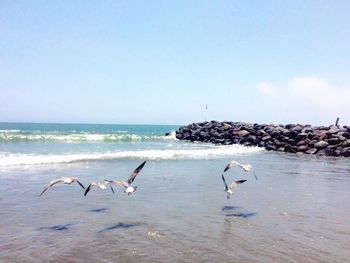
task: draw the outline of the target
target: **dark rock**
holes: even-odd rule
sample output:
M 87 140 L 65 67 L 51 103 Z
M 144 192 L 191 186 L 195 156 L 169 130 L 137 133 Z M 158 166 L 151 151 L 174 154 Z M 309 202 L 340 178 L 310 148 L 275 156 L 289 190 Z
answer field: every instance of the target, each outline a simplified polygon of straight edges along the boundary
M 342 145 L 345 147 L 350 147 L 350 139 L 347 140 L 342 143 Z
M 277 148 L 276 146 L 271 145 L 267 145 L 266 148 L 266 150 L 270 151 L 273 150 L 275 151 Z
M 296 135 L 295 140 L 298 141 L 306 139 L 308 135 L 307 133 L 298 133 L 298 135 Z
M 302 131 L 302 127 L 298 125 L 297 126 L 293 126 L 295 127 L 289 129 L 290 132 L 295 132 L 300 133 Z
M 184 138 L 183 134 L 179 133 L 176 133 L 176 138 L 180 140 Z
M 313 154 L 335 156 L 344 156 L 348 157 L 350 154 L 350 126 L 337 127 L 333 125 L 327 127 L 323 126 L 317 127 L 313 127 L 309 125 L 293 124 L 281 125 L 234 122 L 223 121 L 225 122 L 210 121 L 210 122 L 193 123 L 187 126 L 180 127 L 176 133 L 176 138 L 182 140 L 205 142 L 228 145 L 240 143 L 246 146 L 255 146 L 264 147 L 268 150 L 285 151 L 285 152 Z M 166 133 L 167 137 L 171 133 Z
M 296 146 L 293 146 L 289 147 L 288 151 L 292 153 L 296 153 L 298 151 L 298 147 Z
M 294 141 L 296 140 L 290 139 L 287 141 L 290 145 L 295 145 L 296 142 Z
M 340 143 L 341 141 L 340 142 L 339 138 L 331 137 L 333 138 L 328 139 L 327 142 L 331 145 L 335 145 Z
M 285 142 L 288 142 L 289 138 L 289 137 L 283 135 L 279 135 L 278 138 L 278 140 Z
M 306 145 L 302 145 L 298 147 L 297 150 L 298 152 L 302 152 L 306 151 L 308 147 Z
M 337 133 L 341 130 L 336 126 L 331 126 L 328 131 L 328 133 L 333 134 Z
M 350 139 L 350 132 L 341 132 L 337 134 L 340 135 L 346 138 L 346 139 Z
M 297 145 L 297 146 L 306 145 L 307 144 L 306 140 L 302 140 L 298 142 Z
M 326 148 L 325 150 L 325 154 L 326 156 L 330 156 L 334 155 L 334 149 L 332 148 Z
M 304 128 L 303 128 L 301 132 L 304 133 L 310 133 L 314 130 L 310 127 L 306 127 Z
M 347 148 L 343 148 L 341 152 L 341 156 L 348 157 L 350 157 L 350 147 L 345 147 Z
M 265 141 L 270 140 L 272 137 L 268 135 L 265 136 L 260 140 Z
M 295 139 L 299 133 L 300 132 L 295 131 L 291 131 L 289 135 L 291 137 L 289 138 Z

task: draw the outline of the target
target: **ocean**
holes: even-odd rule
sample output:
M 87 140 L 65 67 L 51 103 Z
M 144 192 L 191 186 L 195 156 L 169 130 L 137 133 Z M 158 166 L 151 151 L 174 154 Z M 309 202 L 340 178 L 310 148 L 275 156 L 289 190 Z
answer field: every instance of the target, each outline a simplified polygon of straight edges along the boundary
M 334 158 L 272 152 L 265 151 L 261 148 L 236 145 L 224 146 L 202 143 L 193 143 L 176 140 L 174 131 L 180 126 L 152 125 L 57 124 L 0 123 L 0 262 L 235 262 L 239 261 L 250 262 L 348 262 L 350 254 L 350 160 L 345 158 Z M 115 187 L 115 193 L 93 189 L 84 198 L 84 190 L 77 184 L 55 186 L 39 198 L 40 193 L 51 180 L 63 176 L 76 176 L 85 187 L 93 181 L 114 180 L 126 180 L 137 166 L 145 160 L 146 164 L 133 183 L 139 187 L 133 195 L 127 196 L 120 187 Z M 239 185 L 230 199 L 226 199 L 221 175 L 226 165 L 231 159 L 252 165 L 259 179 L 236 168 L 228 171 L 226 177 L 229 182 L 240 179 L 248 180 L 243 184 Z

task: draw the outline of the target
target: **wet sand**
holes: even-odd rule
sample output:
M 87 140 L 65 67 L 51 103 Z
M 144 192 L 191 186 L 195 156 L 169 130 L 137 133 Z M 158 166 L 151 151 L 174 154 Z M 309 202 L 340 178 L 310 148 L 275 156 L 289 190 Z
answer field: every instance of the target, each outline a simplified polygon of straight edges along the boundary
M 91 191 L 85 198 L 79 185 L 59 186 L 38 197 L 42 189 L 51 179 L 62 176 L 76 176 L 87 186 L 92 180 L 115 179 L 126 179 L 132 170 L 142 160 L 134 159 L 84 162 L 80 163 L 4 169 L 0 171 L 1 184 L 0 191 L 0 262 L 7 262 L 234 262 L 238 261 L 253 262 L 347 262 L 350 255 L 350 164 L 348 160 L 263 152 L 234 158 L 239 161 L 254 164 L 258 178 L 257 182 L 252 175 L 234 169 L 228 173 L 228 181 L 236 179 L 249 179 L 237 189 L 235 194 L 227 201 L 220 175 L 229 158 L 206 160 L 150 160 L 134 183 L 140 187 L 133 196 L 127 196 L 118 188 L 114 196 L 110 191 Z

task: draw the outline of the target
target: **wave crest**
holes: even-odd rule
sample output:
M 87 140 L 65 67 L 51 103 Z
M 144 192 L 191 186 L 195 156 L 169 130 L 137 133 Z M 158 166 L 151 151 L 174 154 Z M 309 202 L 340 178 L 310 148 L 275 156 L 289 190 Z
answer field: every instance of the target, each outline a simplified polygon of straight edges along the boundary
M 97 152 L 87 153 L 63 154 L 51 155 L 12 154 L 0 154 L 1 164 L 0 162 L 0 167 L 24 165 L 36 165 L 51 164 L 68 163 L 84 161 L 105 160 L 129 158 L 135 158 L 159 160 L 184 159 L 211 159 L 223 156 L 230 156 L 255 153 L 262 150 L 261 148 L 253 147 L 247 147 L 239 145 L 234 145 L 232 146 L 220 146 L 208 149 L 184 149 L 162 150 L 150 150 L 128 151 L 107 152 L 101 153 Z
M 27 134 L 11 132 L 0 132 L 0 142 L 30 141 L 46 141 L 69 142 L 115 142 L 121 141 L 125 142 L 132 141 L 155 140 L 160 139 L 164 139 L 164 136 L 149 136 L 133 134 L 123 133 L 104 134 L 76 133 L 67 134 L 47 133 L 35 133 Z

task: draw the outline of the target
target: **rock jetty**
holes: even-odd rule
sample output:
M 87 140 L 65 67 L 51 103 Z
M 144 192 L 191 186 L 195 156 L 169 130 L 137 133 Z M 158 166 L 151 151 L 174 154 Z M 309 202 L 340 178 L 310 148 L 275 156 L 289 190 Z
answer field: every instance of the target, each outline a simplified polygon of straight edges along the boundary
M 337 156 L 350 157 L 350 126 L 345 126 L 341 127 L 333 125 L 329 126 L 316 126 L 296 124 L 279 125 L 265 124 L 257 124 L 238 122 L 230 122 L 226 121 L 222 122 L 214 121 L 209 122 L 193 123 L 189 125 L 180 127 L 176 132 L 176 139 L 183 140 L 205 142 L 224 145 L 239 144 L 247 146 L 254 146 L 263 147 L 269 151 L 274 151 L 294 153 L 314 154 L 328 156 Z

